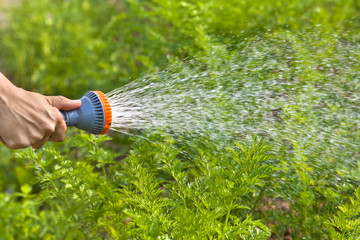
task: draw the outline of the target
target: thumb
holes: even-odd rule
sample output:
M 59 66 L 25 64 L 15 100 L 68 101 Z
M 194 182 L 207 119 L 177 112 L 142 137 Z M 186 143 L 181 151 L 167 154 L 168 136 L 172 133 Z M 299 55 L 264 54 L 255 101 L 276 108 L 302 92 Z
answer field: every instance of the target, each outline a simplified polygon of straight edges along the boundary
M 46 96 L 46 99 L 50 105 L 60 110 L 65 110 L 67 111 L 76 109 L 80 107 L 81 105 L 81 101 L 79 100 L 71 100 L 65 97 L 61 96 Z

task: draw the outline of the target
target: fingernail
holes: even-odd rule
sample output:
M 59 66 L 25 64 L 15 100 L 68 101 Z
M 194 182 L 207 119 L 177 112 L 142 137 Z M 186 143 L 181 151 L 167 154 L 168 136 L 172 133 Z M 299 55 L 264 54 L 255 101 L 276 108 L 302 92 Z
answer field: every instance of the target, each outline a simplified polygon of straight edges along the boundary
M 75 104 L 81 104 L 81 100 L 73 100 L 71 101 Z

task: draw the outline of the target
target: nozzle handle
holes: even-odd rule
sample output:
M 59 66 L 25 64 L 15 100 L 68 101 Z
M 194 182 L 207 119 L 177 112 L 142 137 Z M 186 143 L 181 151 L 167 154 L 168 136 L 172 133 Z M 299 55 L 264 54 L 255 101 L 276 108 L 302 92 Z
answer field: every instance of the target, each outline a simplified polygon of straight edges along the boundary
M 76 126 L 79 122 L 79 111 L 77 108 L 76 110 L 68 111 L 60 111 L 67 126 Z

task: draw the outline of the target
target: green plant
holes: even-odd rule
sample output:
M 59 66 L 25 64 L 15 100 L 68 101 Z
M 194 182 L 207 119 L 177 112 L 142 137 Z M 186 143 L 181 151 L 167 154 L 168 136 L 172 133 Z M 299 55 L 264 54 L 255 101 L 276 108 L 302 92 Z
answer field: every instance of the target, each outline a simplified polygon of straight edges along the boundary
M 294 239 L 356 239 L 358 234 L 359 190 L 354 191 L 360 183 L 359 158 L 360 133 L 358 120 L 360 116 L 358 110 L 360 79 L 359 37 L 357 33 L 359 20 L 359 2 L 354 0 L 340 1 L 285 1 L 279 0 L 234 1 L 201 0 L 183 1 L 137 1 L 133 0 L 109 2 L 97 0 L 52 1 L 48 0 L 24 1 L 17 7 L 8 11 L 9 25 L 0 30 L 1 66 L 17 85 L 46 94 L 62 94 L 71 97 L 81 96 L 86 89 L 98 89 L 107 92 L 132 80 L 143 72 L 155 79 L 181 80 L 185 77 L 205 76 L 199 80 L 205 89 L 220 85 L 228 90 L 216 101 L 216 107 L 238 112 L 236 134 L 215 140 L 206 133 L 202 135 L 176 134 L 171 135 L 157 130 L 129 140 L 123 136 L 116 136 L 111 140 L 103 136 L 99 138 L 70 130 L 68 140 L 62 144 L 49 144 L 42 150 L 11 151 L 1 147 L 0 202 L 0 239 L 199 239 L 266 239 L 270 237 L 280 239 L 290 236 Z M 254 134 L 261 140 L 247 140 Z M 241 99 L 231 99 L 235 95 Z
M 67 236 L 71 238 L 75 238 L 79 236 L 73 228 L 69 233 L 69 227 L 65 225 L 60 227 L 56 227 L 58 223 L 57 218 L 58 214 L 62 214 L 63 209 L 58 208 L 54 211 L 50 210 L 36 195 L 31 193 L 33 188 L 30 185 L 26 184 L 21 187 L 21 192 L 13 192 L 9 191 L 0 194 L 0 231 L 1 229 L 0 239 L 46 239 L 46 240 L 63 238 Z
M 272 158 L 269 147 L 262 141 L 255 140 L 249 145 L 234 144 L 226 149 L 219 149 L 210 142 L 189 148 L 181 147 L 172 139 L 159 136 L 148 136 L 150 139 L 139 139 L 133 152 L 125 160 L 115 161 L 116 154 L 99 146 L 102 141 L 110 140 L 106 137 L 97 138 L 85 134 L 81 134 L 68 144 L 82 148 L 76 152 L 77 159 L 67 159 L 51 147 L 37 153 L 30 149 L 18 156 L 31 160 L 43 189 L 41 196 L 52 206 L 54 202 L 64 210 L 58 217 L 66 222 L 67 227 L 80 230 L 85 238 L 89 239 L 110 237 L 115 239 L 128 238 L 150 238 L 159 237 L 163 239 L 185 238 L 190 239 L 204 238 L 229 239 L 264 239 L 270 235 L 266 226 L 251 217 L 254 210 L 251 206 L 252 200 L 260 197 L 273 168 L 269 163 Z M 193 152 L 191 156 L 185 157 L 185 152 Z M 210 154 L 209 149 L 213 149 Z
M 329 230 L 331 239 L 357 239 L 360 233 L 360 229 L 359 228 L 360 224 L 358 216 L 359 216 L 360 208 L 359 200 L 360 198 L 360 193 L 359 189 L 355 189 L 355 198 L 350 198 L 350 202 L 340 206 L 336 216 L 331 220 L 327 221 L 327 225 L 329 226 Z

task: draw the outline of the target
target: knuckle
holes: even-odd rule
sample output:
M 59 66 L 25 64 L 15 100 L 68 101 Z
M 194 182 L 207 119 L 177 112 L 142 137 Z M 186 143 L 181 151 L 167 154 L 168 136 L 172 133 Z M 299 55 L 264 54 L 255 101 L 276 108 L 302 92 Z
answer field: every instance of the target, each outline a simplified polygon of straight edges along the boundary
M 52 105 L 53 101 L 53 97 L 51 96 L 45 96 L 45 98 L 48 103 L 48 104 Z
M 55 124 L 51 123 L 46 123 L 48 124 L 45 124 L 43 128 L 45 135 L 49 135 L 53 133 L 55 130 Z M 43 137 L 39 138 L 42 139 L 42 138 Z
M 64 121 L 65 120 L 62 120 L 58 122 L 56 129 L 57 132 L 65 132 L 66 134 L 67 128 L 67 127 Z
M 62 115 L 58 109 L 54 108 L 52 108 L 49 113 L 51 120 L 56 123 L 60 122 L 60 120 L 63 121 Z
M 57 115 L 56 113 L 56 119 L 55 117 L 56 121 L 57 122 L 59 123 L 64 122 L 64 120 L 60 112 L 58 111 Z
M 63 96 L 57 96 L 58 100 L 61 105 L 64 105 L 66 103 L 67 99 Z

